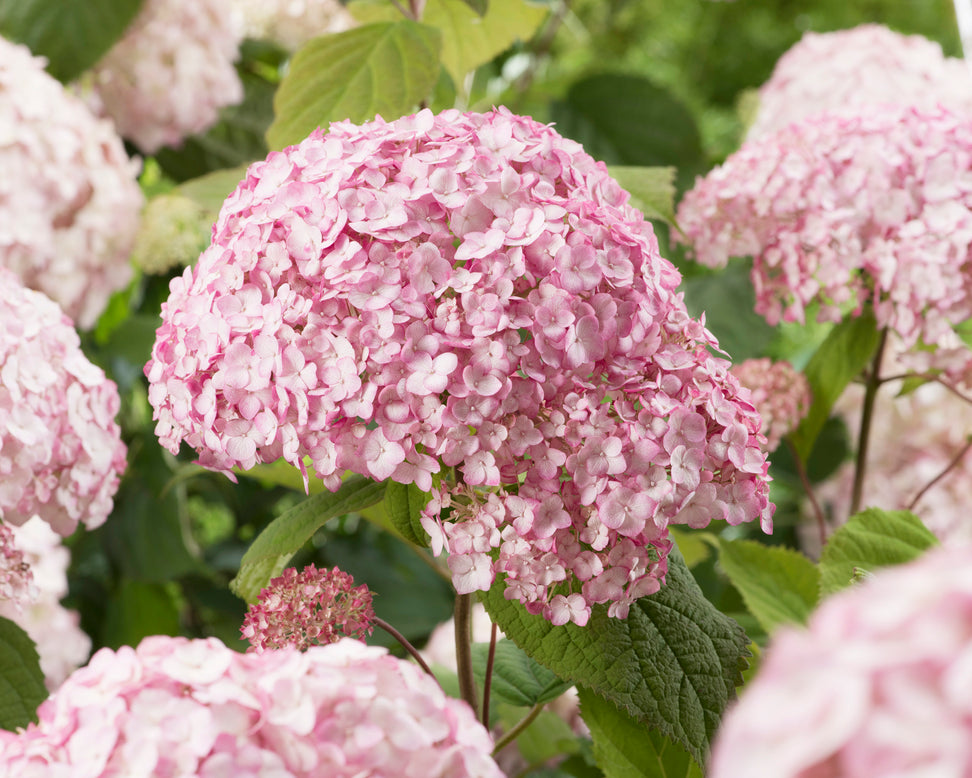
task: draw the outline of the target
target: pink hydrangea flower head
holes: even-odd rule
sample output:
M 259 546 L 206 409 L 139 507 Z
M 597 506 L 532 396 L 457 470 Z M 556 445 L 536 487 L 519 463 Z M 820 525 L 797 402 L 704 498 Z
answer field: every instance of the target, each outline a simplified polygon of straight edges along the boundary
M 41 291 L 59 303 L 79 327 L 92 328 L 112 293 L 126 286 L 132 275 L 127 258 L 138 228 L 138 218 L 143 199 L 137 182 L 138 164 L 127 157 L 121 140 L 108 121 L 96 118 L 80 99 L 70 93 L 44 70 L 44 60 L 32 57 L 28 49 L 0 38 L 0 126 L 3 130 L 0 157 L 0 266 L 14 271 L 27 286 Z
M 351 638 L 302 652 L 292 648 L 256 653 L 238 654 L 215 639 L 200 640 L 159 636 L 145 639 L 137 648 L 101 649 L 84 668 L 77 671 L 38 709 L 39 722 L 18 733 L 0 732 L 0 773 L 21 778 L 132 775 L 255 778 L 354 778 L 367 775 L 392 775 L 404 778 L 501 778 L 502 774 L 490 756 L 493 741 L 465 703 L 447 696 L 433 679 L 416 666 Z
M 0 520 L 18 526 L 37 514 L 62 536 L 70 535 L 80 521 L 91 529 L 103 523 L 111 510 L 113 498 L 126 463 L 126 452 L 115 417 L 120 405 L 117 389 L 101 370 L 90 363 L 81 351 L 78 333 L 58 306 L 40 293 L 24 288 L 13 274 L 0 267 Z
M 36 599 L 37 593 L 31 568 L 17 544 L 13 531 L 9 525 L 0 523 L 0 609 L 9 610 L 18 615 L 23 613 L 24 607 Z
M 433 490 L 433 475 L 458 473 L 462 488 L 437 491 L 424 520 L 437 553 L 445 547 L 458 591 L 486 590 L 499 572 L 506 576 L 508 594 L 555 621 L 585 622 L 593 603 L 612 603 L 612 614 L 623 617 L 631 601 L 658 588 L 665 571 L 669 522 L 702 526 L 715 519 L 772 521 L 757 412 L 740 394 L 727 362 L 710 354 L 714 337 L 686 312 L 674 266 L 661 257 L 650 224 L 627 203 L 627 195 L 581 147 L 544 125 L 502 109 L 486 114 L 426 111 L 392 122 L 340 123 L 254 165 L 222 208 L 211 244 L 194 268 L 173 280 L 147 373 L 160 442 L 174 452 L 186 441 L 207 467 L 225 471 L 283 458 L 303 470 L 306 457 L 328 488 L 337 489 L 346 470 Z
M 777 633 L 763 657 L 760 670 L 725 717 L 716 738 L 708 774 L 713 778 L 772 776 L 778 778 L 873 778 L 877 776 L 963 776 L 972 773 L 972 640 L 972 546 L 964 545 L 930 551 L 914 563 L 880 572 L 825 601 L 812 616 L 807 629 L 788 628 Z
M 750 141 L 688 191 L 678 209 L 678 219 L 697 260 L 711 267 L 723 266 L 730 256 L 752 256 L 758 311 L 771 323 L 805 320 L 806 308 L 817 303 L 819 321 L 838 321 L 844 313 L 872 305 L 879 324 L 899 334 L 908 349 L 920 340 L 929 345 L 951 342 L 954 325 L 972 316 L 972 195 L 972 121 L 943 110 L 890 109 L 876 109 L 860 116 L 821 115 Z
M 260 651 L 291 646 L 304 651 L 312 645 L 322 645 L 335 642 L 345 636 L 362 640 L 373 631 L 375 615 L 372 606 L 372 596 L 366 585 L 353 586 L 353 577 L 335 567 L 330 571 L 310 565 L 298 573 L 295 568 L 286 568 L 282 575 L 271 580 L 259 595 L 258 602 L 249 607 L 241 629 L 242 637 L 251 643 L 251 650 Z
M 131 140 L 143 151 L 150 154 L 165 146 L 178 146 L 186 137 L 204 131 L 217 122 L 220 109 L 240 102 L 243 97 L 242 84 L 234 66 L 242 36 L 222 0 L 145 0 L 141 10 L 124 35 L 93 68 L 84 86 L 92 104 L 114 121 L 121 135 Z
M 782 439 L 796 428 L 809 411 L 811 396 L 809 384 L 803 373 L 795 370 L 789 362 L 762 358 L 746 360 L 732 367 L 731 372 L 739 381 L 741 385 L 751 391 L 752 401 L 760 415 L 763 423 L 762 430 L 767 439 L 765 450 L 770 453 L 777 448 Z
M 903 35 L 878 24 L 866 24 L 851 29 L 822 33 L 809 32 L 779 59 L 769 80 L 760 88 L 758 112 L 748 134 L 750 139 L 777 131 L 789 124 L 820 113 L 849 112 L 863 113 L 879 105 L 908 105 L 930 110 L 942 104 L 959 113 L 972 115 L 972 72 L 964 60 L 945 57 L 939 44 L 918 35 Z
M 290 51 L 294 51 L 307 41 L 317 36 L 345 31 L 355 25 L 353 17 L 338 0 L 231 0 L 232 12 L 240 18 L 238 22 L 246 37 L 273 41 Z

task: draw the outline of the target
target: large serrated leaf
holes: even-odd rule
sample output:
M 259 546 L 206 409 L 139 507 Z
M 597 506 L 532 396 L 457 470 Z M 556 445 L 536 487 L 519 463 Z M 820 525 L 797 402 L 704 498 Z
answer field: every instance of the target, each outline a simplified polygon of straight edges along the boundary
M 569 682 L 563 681 L 552 671 L 536 662 L 510 640 L 499 640 L 496 645 L 491 689 L 494 698 L 512 705 L 529 707 L 554 700 L 573 685 Z M 489 647 L 489 643 L 477 643 L 472 646 L 474 674 L 478 683 L 482 684 L 485 678 L 485 669 Z
M 186 181 L 175 188 L 178 193 L 192 200 L 202 207 L 214 214 L 218 214 L 224 202 L 245 177 L 249 164 L 244 164 L 232 168 L 213 171 L 198 177 Z
M 431 495 L 421 490 L 414 484 L 405 484 L 389 481 L 386 489 L 384 507 L 389 520 L 394 527 L 402 537 L 415 545 L 424 548 L 428 546 L 428 535 L 422 527 L 420 521 L 420 513 L 428 503 Z
M 36 709 L 48 696 L 35 645 L 22 628 L 8 619 L 0 617 L 0 728 L 11 731 L 37 720 Z
M 819 565 L 821 596 L 827 596 L 850 585 L 857 570 L 872 572 L 879 568 L 908 562 L 916 558 L 929 548 L 938 544 L 938 540 L 913 513 L 906 511 L 892 511 L 870 508 L 855 515 L 832 535 L 823 549 Z
M 856 317 L 847 317 L 833 329 L 811 358 L 804 371 L 811 389 L 812 401 L 807 415 L 792 434 L 791 439 L 801 459 L 805 462 L 813 449 L 814 443 L 829 415 L 833 405 L 840 396 L 849 382 L 858 376 L 871 359 L 879 342 L 880 336 L 873 313 L 869 309 Z
M 230 584 L 231 589 L 242 598 L 251 603 L 256 601 L 262 588 L 274 577 L 280 574 L 292 557 L 323 524 L 334 517 L 361 510 L 380 501 L 384 495 L 385 483 L 375 482 L 360 476 L 355 476 L 345 481 L 337 492 L 327 492 L 312 496 L 275 519 L 262 531 L 244 555 L 239 573 Z
M 584 687 L 578 687 L 582 718 L 590 729 L 599 766 L 609 778 L 702 778 L 702 773 L 698 765 L 685 750 L 658 732 L 648 729 L 640 722 L 627 715 L 610 702 Z
M 632 197 L 632 205 L 637 208 L 649 219 L 659 219 L 674 225 L 675 215 L 674 201 L 676 192 L 675 185 L 676 168 L 672 167 L 657 167 L 623 166 L 611 165 L 608 169 L 610 174 Z
M 721 566 L 743 598 L 750 612 L 769 634 L 778 626 L 790 623 L 803 624 L 817 603 L 819 592 L 820 573 L 810 560 L 798 552 L 778 546 L 769 546 L 755 541 L 743 540 L 730 541 L 718 539 Z
M 325 127 L 332 121 L 347 119 L 358 123 L 374 119 L 377 114 L 390 121 L 411 111 L 430 95 L 439 75 L 441 38 L 439 30 L 408 20 L 370 24 L 344 32 L 314 39 L 301 48 L 294 57 L 274 99 L 276 117 L 267 132 L 267 142 L 272 149 L 281 149 L 302 140 L 319 126 Z
M 668 580 L 658 593 L 634 602 L 626 620 L 608 618 L 606 607 L 597 606 L 585 628 L 573 624 L 554 626 L 541 617 L 528 614 L 520 603 L 507 601 L 503 596 L 504 582 L 499 581 L 482 597 L 488 612 L 505 634 L 536 660 L 564 679 L 583 684 L 611 701 L 629 715 L 684 746 L 696 760 L 703 763 L 709 748 L 709 743 L 745 667 L 749 641 L 741 627 L 706 600 L 681 557 L 675 551 L 669 558 Z
M 0 0 L 0 36 L 27 45 L 35 55 L 44 56 L 48 61 L 47 71 L 64 83 L 69 82 L 94 65 L 122 35 L 138 13 L 144 0 Z

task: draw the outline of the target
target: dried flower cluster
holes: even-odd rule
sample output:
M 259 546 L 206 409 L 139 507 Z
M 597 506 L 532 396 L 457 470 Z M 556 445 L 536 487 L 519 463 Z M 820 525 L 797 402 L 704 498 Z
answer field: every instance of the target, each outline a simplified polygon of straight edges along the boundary
M 433 680 L 415 666 L 352 639 L 302 652 L 291 649 L 245 654 L 236 653 L 215 639 L 195 640 L 158 636 L 145 639 L 137 648 L 100 649 L 87 666 L 75 672 L 38 710 L 39 721 L 20 733 L 0 732 L 0 773 L 21 778 L 105 778 L 118 775 L 258 778 L 350 778 L 385 775 L 406 778 L 502 778 L 490 756 L 492 741 L 467 705 L 446 695 Z
M 338 0 L 231 0 L 232 13 L 239 18 L 239 24 L 247 37 L 273 41 L 290 51 L 294 51 L 310 39 L 321 35 L 345 31 L 355 25 L 353 17 Z
M 44 61 L 33 57 L 26 48 L 0 39 L 0 125 L 4 132 L 0 156 L 0 265 L 14 271 L 27 286 L 42 291 L 57 302 L 81 328 L 91 328 L 113 292 L 124 287 L 132 276 L 127 257 L 137 230 L 142 196 L 136 180 L 138 164 L 130 161 L 110 122 L 96 118 L 87 107 L 44 70 Z
M 788 124 L 822 113 L 851 112 L 863 113 L 879 105 L 907 105 L 928 109 L 943 105 L 957 112 L 972 115 L 972 71 L 964 60 L 944 57 L 940 45 L 919 35 L 903 35 L 877 24 L 865 24 L 852 29 L 824 33 L 806 32 L 802 39 L 779 59 L 771 77 L 759 90 L 759 110 L 747 137 L 753 138 L 780 130 Z
M 675 268 L 660 256 L 652 229 L 601 165 L 552 129 L 502 110 L 487 114 L 425 112 L 393 122 L 339 123 L 252 167 L 220 212 L 212 243 L 195 267 L 173 281 L 147 371 L 160 441 L 172 452 L 184 441 L 200 452 L 200 463 L 223 472 L 283 458 L 302 470 L 306 456 L 329 489 L 337 489 L 346 470 L 433 490 L 433 475 L 455 468 L 463 488 L 438 491 L 424 519 L 436 552 L 447 546 L 456 587 L 463 592 L 488 588 L 498 571 L 506 574 L 509 594 L 557 623 L 586 621 L 591 603 L 612 602 L 612 614 L 623 618 L 631 601 L 658 588 L 669 547 L 667 523 L 703 526 L 713 519 L 771 522 L 758 414 L 741 400 L 727 361 L 712 357 L 713 336 L 686 313 Z
M 934 550 L 909 565 L 883 571 L 824 602 L 812 616 L 807 630 L 789 628 L 776 633 L 763 658 L 759 673 L 725 717 L 714 746 L 709 774 L 713 778 L 749 778 L 754 775 L 786 778 L 872 778 L 876 776 L 964 776 L 972 773 L 972 674 L 972 547 L 966 546 Z
M 238 58 L 241 36 L 223 0 L 145 0 L 137 16 L 123 36 L 94 67 L 84 87 L 94 91 L 89 97 L 93 105 L 113 119 L 121 135 L 131 140 L 144 152 L 153 153 L 163 146 L 177 146 L 188 136 L 204 131 L 216 123 L 221 108 L 241 102 L 244 90 L 233 63 Z
M 372 606 L 372 596 L 366 585 L 353 586 L 353 576 L 336 568 L 319 570 L 312 564 L 299 572 L 294 568 L 286 568 L 282 575 L 272 579 L 259 595 L 258 602 L 250 606 L 241 629 L 242 637 L 251 643 L 251 650 L 260 651 L 290 646 L 303 651 L 313 645 L 325 645 L 346 637 L 362 640 L 372 632 L 375 616 Z
M 18 526 L 37 514 L 62 536 L 70 535 L 80 522 L 93 529 L 107 519 L 127 454 L 114 418 L 121 404 L 115 384 L 84 357 L 77 332 L 58 306 L 40 293 L 23 288 L 13 274 L 0 268 L 0 467 L 0 520 Z
M 761 358 L 747 360 L 732 367 L 731 372 L 739 381 L 742 386 L 750 390 L 753 403 L 762 418 L 762 432 L 768 438 L 764 448 L 768 453 L 774 451 L 785 437 L 796 428 L 809 411 L 811 396 L 809 384 L 803 373 L 795 370 L 789 362 Z

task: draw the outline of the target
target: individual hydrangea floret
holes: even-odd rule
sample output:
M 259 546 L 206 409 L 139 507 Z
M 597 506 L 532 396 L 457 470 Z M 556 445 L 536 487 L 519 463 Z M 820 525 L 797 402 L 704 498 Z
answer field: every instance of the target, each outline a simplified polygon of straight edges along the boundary
M 142 215 L 142 225 L 132 250 L 132 262 L 148 274 L 163 274 L 174 268 L 190 265 L 209 244 L 213 215 L 194 200 L 172 192 L 152 198 L 147 204 Z
M 137 181 L 138 164 L 127 157 L 121 140 L 109 121 L 96 118 L 82 101 L 70 93 L 44 70 L 44 61 L 33 57 L 28 49 L 0 38 L 0 126 L 3 132 L 0 156 L 0 265 L 15 272 L 26 286 L 40 290 L 59 303 L 80 328 L 92 328 L 112 293 L 126 286 L 132 276 L 128 256 L 138 228 L 138 216 L 143 200 Z
M 91 529 L 103 523 L 111 510 L 113 498 L 126 463 L 126 452 L 115 417 L 121 404 L 116 386 L 99 368 L 91 364 L 81 351 L 79 335 L 59 307 L 41 293 L 25 289 L 13 274 L 0 267 L 0 520 L 18 526 L 37 514 L 62 536 L 70 535 L 80 521 Z
M 928 109 L 943 105 L 957 112 L 972 115 L 972 74 L 966 61 L 944 56 L 940 45 L 919 35 L 903 35 L 878 24 L 865 24 L 852 29 L 823 33 L 809 32 L 778 60 L 771 77 L 759 90 L 758 112 L 748 134 L 750 139 L 780 130 L 788 124 L 820 113 L 849 112 L 863 113 L 879 105 L 907 105 Z
M 818 305 L 818 321 L 838 321 L 846 312 L 859 313 L 866 304 L 873 307 L 879 325 L 898 333 L 908 349 L 921 340 L 928 345 L 952 342 L 954 325 L 972 316 L 972 119 L 963 119 L 943 109 L 927 112 L 909 108 L 874 110 L 860 116 L 818 116 L 750 141 L 688 191 L 678 209 L 678 221 L 697 260 L 706 265 L 719 268 L 732 256 L 753 256 L 752 278 L 757 294 L 756 308 L 772 325 L 782 320 L 804 322 L 808 305 Z
M 39 722 L 16 734 L 0 731 L 0 774 L 29 778 L 80 776 L 197 776 L 201 778 L 353 778 L 384 775 L 405 778 L 503 778 L 491 756 L 492 740 L 465 702 L 448 697 L 431 677 L 414 665 L 352 639 L 299 652 L 293 648 L 241 655 L 214 639 L 200 640 L 160 636 L 145 638 L 137 648 L 101 649 L 87 666 L 75 672 L 38 710 Z
M 355 23 L 353 17 L 338 0 L 231 0 L 232 13 L 238 17 L 238 22 L 246 37 L 273 41 L 289 51 L 293 51 L 312 38 L 322 35 L 341 32 L 351 28 Z
M 37 592 L 31 568 L 22 551 L 17 545 L 11 525 L 0 523 L 0 609 L 19 615 L 23 613 L 24 607 L 36 600 Z
M 312 563 L 299 572 L 294 568 L 288 568 L 261 590 L 257 602 L 249 607 L 241 629 L 242 637 L 252 643 L 249 650 L 262 651 L 290 646 L 303 651 L 313 645 L 325 645 L 346 637 L 362 640 L 373 631 L 375 616 L 372 605 L 372 596 L 366 585 L 353 586 L 353 576 L 336 568 L 318 570 Z
M 762 659 L 759 672 L 727 714 L 715 742 L 708 774 L 712 778 L 750 778 L 757 775 L 779 778 L 871 778 L 878 776 L 964 776 L 972 773 L 972 640 L 972 546 L 964 545 L 932 551 L 907 566 L 883 570 L 825 601 L 811 618 L 808 629 L 787 628 L 775 634 Z
M 775 361 L 768 358 L 746 360 L 732 367 L 731 371 L 743 386 L 751 391 L 752 401 L 762 419 L 762 432 L 768 438 L 764 448 L 769 454 L 778 447 L 782 439 L 796 428 L 809 411 L 811 396 L 809 384 L 804 374 L 795 370 L 788 361 Z
M 243 97 L 242 84 L 233 63 L 238 59 L 241 36 L 223 0 L 145 0 L 138 14 L 123 36 L 95 66 L 87 76 L 83 87 L 95 107 L 113 119 L 121 135 L 131 140 L 143 151 L 150 154 L 165 146 L 179 146 L 186 137 L 203 131 L 215 124 L 222 108 L 239 103 Z
M 664 575 L 669 523 L 704 526 L 714 519 L 772 522 L 759 417 L 740 394 L 728 362 L 709 352 L 717 344 L 702 322 L 691 319 L 676 288 L 681 276 L 659 253 L 651 225 L 627 203 L 628 196 L 580 146 L 539 123 L 502 109 L 488 114 L 425 111 L 393 122 L 340 123 L 254 165 L 222 208 L 212 242 L 195 267 L 172 281 L 147 373 L 160 442 L 172 452 L 186 441 L 206 467 L 228 471 L 282 458 L 304 471 L 306 456 L 328 488 L 337 489 L 346 470 L 436 491 L 422 519 L 437 554 L 445 547 L 458 591 L 486 590 L 499 572 L 506 575 L 507 594 L 556 623 L 585 623 L 592 603 L 611 603 L 611 614 L 623 618 L 632 600 L 657 590 Z

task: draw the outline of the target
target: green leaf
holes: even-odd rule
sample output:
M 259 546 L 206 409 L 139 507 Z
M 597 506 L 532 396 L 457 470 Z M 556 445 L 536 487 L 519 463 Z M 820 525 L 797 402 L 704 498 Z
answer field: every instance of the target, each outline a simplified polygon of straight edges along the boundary
M 528 707 L 554 700 L 572 686 L 571 682 L 561 680 L 555 673 L 532 659 L 512 641 L 504 639 L 497 642 L 494 662 L 491 693 L 498 700 L 515 706 Z M 477 643 L 472 646 L 475 677 L 481 686 L 484 680 L 489 643 Z
M 809 361 L 804 371 L 810 385 L 812 400 L 808 414 L 792 434 L 791 439 L 801 459 L 805 461 L 812 450 L 816 438 L 830 414 L 833 405 L 840 396 L 849 382 L 858 376 L 871 359 L 878 344 L 880 335 L 872 312 L 868 309 L 859 316 L 846 318 L 834 328 Z
M 414 484 L 406 485 L 390 481 L 386 489 L 384 507 L 389 520 L 401 536 L 415 545 L 424 548 L 429 545 L 429 539 L 420 521 L 420 514 L 422 510 L 428 503 L 431 495 L 421 490 Z
M 489 0 L 462 0 L 465 4 L 475 12 L 480 17 L 485 16 L 489 8 L 490 4 Z
M 266 486 L 282 486 L 298 492 L 305 493 L 303 478 L 299 470 L 292 464 L 281 458 L 271 463 L 259 464 L 246 470 L 238 469 L 233 470 L 237 475 L 252 479 Z M 312 495 L 328 492 L 322 481 L 315 474 L 312 465 L 308 459 L 304 464 L 308 471 L 308 482 L 306 493 Z
M 271 148 L 280 149 L 299 142 L 319 126 L 325 127 L 332 121 L 347 119 L 358 123 L 374 119 L 377 113 L 389 121 L 406 114 L 428 97 L 436 83 L 440 71 L 439 54 L 442 39 L 437 29 L 408 20 L 395 22 L 376 23 L 311 40 L 296 53 L 274 99 L 276 118 L 267 131 L 267 141 Z
M 554 626 L 541 617 L 528 614 L 520 603 L 503 598 L 504 582 L 498 581 L 482 599 L 495 623 L 530 656 L 566 680 L 584 685 L 611 701 L 629 715 L 684 746 L 701 763 L 706 757 L 710 740 L 745 668 L 749 641 L 741 627 L 706 600 L 681 557 L 674 551 L 668 558 L 667 582 L 657 594 L 635 601 L 626 620 L 608 618 L 606 606 L 596 606 L 586 627 L 574 625 Z
M 0 617 L 0 728 L 11 731 L 37 721 L 36 709 L 48 696 L 39 662 L 38 654 L 34 643 L 22 628 L 7 618 Z
M 779 546 L 769 546 L 755 541 L 743 540 L 730 541 L 719 539 L 720 564 L 732 583 L 741 594 L 747 607 L 768 634 L 778 626 L 790 623 L 803 624 L 817 603 L 819 591 L 820 574 L 813 562 L 798 552 Z
M 106 604 L 106 613 L 100 641 L 114 650 L 123 645 L 135 646 L 144 638 L 151 635 L 180 635 L 179 609 L 168 586 L 162 584 L 139 581 L 127 581 Z
M 219 212 L 225 200 L 245 177 L 249 164 L 244 164 L 232 168 L 213 171 L 196 178 L 188 180 L 176 187 L 178 193 L 192 200 L 215 215 Z
M 584 687 L 578 687 L 582 717 L 590 729 L 594 744 L 594 752 L 599 765 L 607 778 L 702 778 L 702 773 L 696 761 L 682 748 L 657 731 L 650 730 L 642 723 L 621 711 L 615 705 Z
M 647 219 L 659 219 L 674 225 L 675 215 L 675 184 L 676 168 L 670 167 L 609 166 L 609 173 L 632 197 L 632 205 L 640 210 Z
M 0 0 L 0 34 L 6 39 L 26 44 L 34 54 L 48 58 L 48 73 L 64 83 L 74 80 L 84 71 L 95 65 L 121 36 L 139 12 L 144 0 Z
M 322 525 L 332 518 L 362 509 L 382 500 L 386 485 L 359 476 L 355 476 L 345 481 L 337 492 L 326 492 L 312 496 L 275 519 L 259 534 L 244 556 L 239 573 L 230 584 L 231 589 L 248 603 L 256 602 L 260 592 L 272 578 L 279 575 L 293 556 L 314 534 Z
M 878 568 L 905 563 L 918 557 L 926 550 L 938 544 L 937 539 L 914 514 L 907 511 L 888 511 L 875 508 L 870 508 L 855 515 L 832 535 L 824 547 L 819 565 L 821 578 L 820 590 L 823 597 L 849 586 L 859 568 L 872 573 Z

